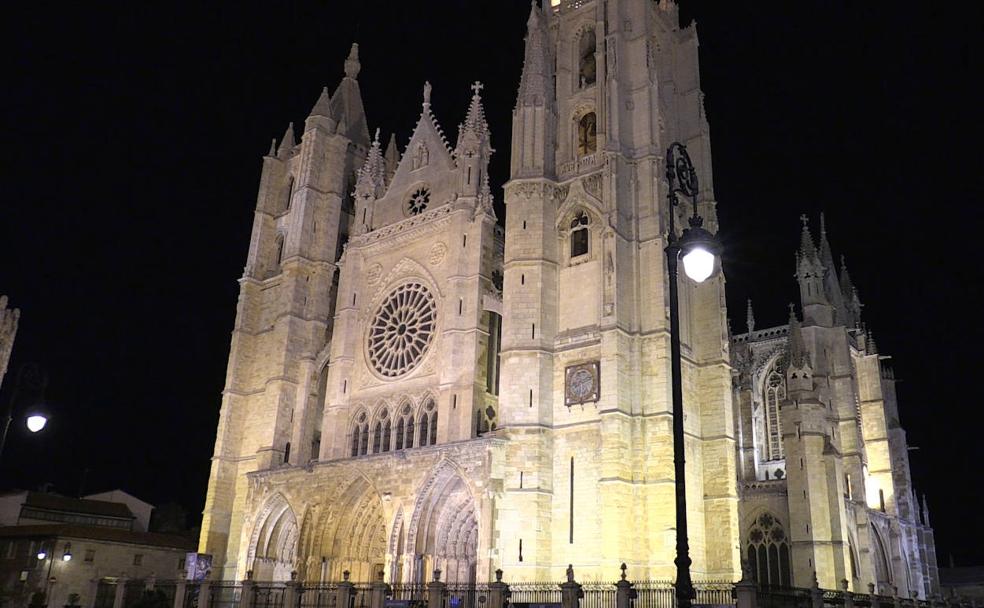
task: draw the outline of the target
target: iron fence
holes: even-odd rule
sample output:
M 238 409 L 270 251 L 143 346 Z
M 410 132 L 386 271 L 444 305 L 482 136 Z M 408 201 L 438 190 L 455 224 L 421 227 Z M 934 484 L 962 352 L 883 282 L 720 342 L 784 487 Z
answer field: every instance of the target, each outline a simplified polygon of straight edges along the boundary
M 297 607 L 287 607 L 290 608 L 336 608 L 337 594 L 338 584 L 321 584 L 302 586 L 298 586 L 298 603 Z

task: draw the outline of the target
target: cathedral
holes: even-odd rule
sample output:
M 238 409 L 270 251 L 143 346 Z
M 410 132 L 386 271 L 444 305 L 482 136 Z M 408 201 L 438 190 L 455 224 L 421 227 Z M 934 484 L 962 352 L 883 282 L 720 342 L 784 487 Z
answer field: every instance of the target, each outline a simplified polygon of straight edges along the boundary
M 504 188 L 505 218 L 496 218 L 488 170 L 494 144 L 477 82 L 452 146 L 431 103 L 431 83 L 424 84 L 419 119 L 405 147 L 370 130 L 360 91 L 358 45 L 353 45 L 337 88 L 321 92 L 297 139 L 292 126 L 264 158 L 248 256 L 242 278 L 199 546 L 214 559 L 215 579 L 338 581 L 348 571 L 354 581 L 428 582 L 437 568 L 448 583 L 484 582 L 500 567 L 511 581 L 560 581 L 570 563 L 583 581 L 612 581 L 624 561 L 638 580 L 674 577 L 675 510 L 666 245 L 671 215 L 683 227 L 685 212 L 666 203 L 665 151 L 673 141 L 685 144 L 700 175 L 699 211 L 711 233 L 718 230 L 711 167 L 710 138 L 700 90 L 696 26 L 681 27 L 674 0 L 547 0 L 531 7 L 509 145 L 510 177 Z M 738 580 L 744 564 L 764 584 L 838 588 L 844 579 L 852 589 L 926 597 L 938 588 L 932 529 L 912 485 L 891 372 L 861 324 L 859 299 L 843 264 L 837 269 L 823 230 L 817 244 L 806 226 L 795 260 L 802 301 L 787 326 L 756 330 L 750 307 L 747 334 L 733 335 L 728 326 L 723 275 L 698 283 L 679 277 L 688 519 L 694 580 Z

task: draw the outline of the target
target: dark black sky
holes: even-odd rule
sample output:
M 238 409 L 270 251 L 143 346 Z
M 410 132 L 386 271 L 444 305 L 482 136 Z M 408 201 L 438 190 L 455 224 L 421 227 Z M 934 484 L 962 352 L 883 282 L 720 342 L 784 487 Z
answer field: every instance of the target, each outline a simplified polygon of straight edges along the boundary
M 7 402 L 18 365 L 35 360 L 51 375 L 47 396 L 56 415 L 46 433 L 32 438 L 16 426 L 0 466 L 0 486 L 32 487 L 49 480 L 63 493 L 76 493 L 87 467 L 89 492 L 120 486 L 154 503 L 178 501 L 197 514 L 202 508 L 240 276 L 245 260 L 262 155 L 291 120 L 301 123 L 324 85 L 336 86 L 350 42 L 361 42 L 361 84 L 371 128 L 396 133 L 404 144 L 417 118 L 422 81 L 434 83 L 434 111 L 452 138 L 465 111 L 471 80 L 482 80 L 495 145 L 494 176 L 499 187 L 506 178 L 510 112 L 519 78 L 527 0 L 394 1 L 390 2 L 93 4 L 29 3 L 8 10 L 2 113 L 2 206 L 0 210 L 0 287 L 22 311 L 21 327 L 0 399 Z M 702 79 L 712 134 L 716 192 L 727 255 L 730 309 L 736 330 L 744 330 L 744 298 L 753 297 L 760 326 L 783 323 L 796 290 L 792 275 L 800 214 L 825 210 L 835 255 L 845 254 L 882 352 L 893 355 L 899 386 L 917 488 L 928 493 L 942 562 L 951 552 L 959 564 L 984 563 L 984 539 L 980 372 L 981 239 L 979 122 L 982 14 L 972 3 L 797 0 L 793 2 L 683 2 L 684 17 L 696 17 L 701 38 Z

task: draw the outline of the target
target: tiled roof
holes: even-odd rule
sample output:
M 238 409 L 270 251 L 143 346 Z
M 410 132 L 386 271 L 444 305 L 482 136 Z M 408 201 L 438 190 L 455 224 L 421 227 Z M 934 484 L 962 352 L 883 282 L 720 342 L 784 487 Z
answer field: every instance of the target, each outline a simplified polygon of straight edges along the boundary
M 24 506 L 38 509 L 68 513 L 92 515 L 97 516 L 130 519 L 134 519 L 134 515 L 125 504 L 105 501 L 72 498 L 53 494 L 28 491 Z
M 85 539 L 178 549 L 186 551 L 193 551 L 198 547 L 195 539 L 177 535 L 132 531 L 113 528 L 67 524 L 48 525 L 5 526 L 0 528 L 0 538 L 64 538 Z

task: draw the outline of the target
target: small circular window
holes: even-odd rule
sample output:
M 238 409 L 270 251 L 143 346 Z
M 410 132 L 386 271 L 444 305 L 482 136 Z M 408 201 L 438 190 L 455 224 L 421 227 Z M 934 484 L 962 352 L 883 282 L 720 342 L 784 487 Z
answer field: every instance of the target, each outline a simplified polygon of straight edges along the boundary
M 368 356 L 374 370 L 386 378 L 397 378 L 410 372 L 420 363 L 432 340 L 435 328 L 437 308 L 433 297 L 427 288 L 415 281 L 402 285 L 391 292 L 377 310 L 370 326 L 367 344 Z
M 407 205 L 408 212 L 412 215 L 420 214 L 426 210 L 430 201 L 430 193 L 428 188 L 422 186 L 415 190 L 408 200 Z

